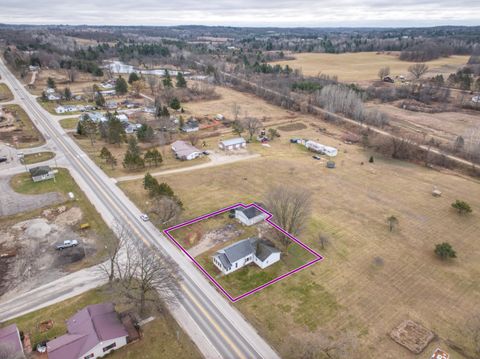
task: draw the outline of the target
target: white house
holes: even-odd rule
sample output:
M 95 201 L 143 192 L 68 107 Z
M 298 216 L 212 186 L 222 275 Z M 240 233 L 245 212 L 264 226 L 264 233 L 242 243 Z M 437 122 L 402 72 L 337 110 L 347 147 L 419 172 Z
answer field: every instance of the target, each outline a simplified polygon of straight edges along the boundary
M 214 265 L 225 275 L 233 272 L 251 263 L 254 263 L 263 269 L 279 261 L 282 253 L 276 248 L 257 238 L 248 238 L 237 242 L 227 247 L 216 252 L 213 258 Z
M 224 140 L 219 142 L 219 148 L 223 150 L 234 150 L 244 148 L 246 147 L 246 142 L 244 138 L 240 137 L 236 138 L 234 138 L 226 140 Z
M 100 358 L 121 347 L 127 345 L 128 332 L 120 320 L 116 311 L 112 303 L 101 303 L 88 306 L 78 312 L 66 322 L 68 333 L 57 338 L 47 343 L 47 353 L 49 359 L 69 359 Z
M 61 96 L 54 93 L 49 93 L 51 94 L 47 94 L 47 99 L 50 101 L 57 101 L 61 99 Z
M 327 155 L 331 157 L 337 156 L 338 152 L 336 148 L 328 146 L 309 140 L 307 140 L 304 144 L 309 150 Z
M 39 166 L 29 169 L 29 170 L 31 177 L 34 182 L 38 182 L 43 181 L 54 178 L 55 176 L 55 171 L 54 171 L 48 166 Z
M 79 116 L 79 119 L 82 120 L 87 116 L 93 121 L 96 123 L 105 122 L 109 121 L 108 120 L 106 116 L 99 112 L 88 112 L 90 113 L 86 113 Z
M 123 113 L 119 114 L 117 114 L 116 117 L 120 122 L 128 122 L 129 119 L 127 115 Z
M 193 146 L 185 142 L 185 141 L 178 140 L 174 142 L 173 142 L 171 146 L 172 149 L 175 154 L 176 157 L 181 160 L 192 160 L 200 156 L 201 156 L 202 152 L 200 150 Z
M 266 218 L 267 214 L 263 212 L 257 208 L 253 206 L 246 208 L 239 207 L 241 208 L 235 208 L 235 218 L 245 225 L 249 226 L 253 225 L 262 221 Z

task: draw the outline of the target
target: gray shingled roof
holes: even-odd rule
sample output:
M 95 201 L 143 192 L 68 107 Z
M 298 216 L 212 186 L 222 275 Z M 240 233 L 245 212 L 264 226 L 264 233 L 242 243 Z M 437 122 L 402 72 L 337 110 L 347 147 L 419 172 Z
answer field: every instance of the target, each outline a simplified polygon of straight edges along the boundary
M 31 175 L 31 176 L 36 177 L 34 176 L 39 176 L 47 174 L 51 171 L 51 168 L 48 166 L 40 166 L 32 168 L 29 171 Z
M 243 240 L 242 240 L 231 245 L 223 249 L 223 252 L 231 264 L 242 258 L 250 254 L 255 254 L 255 246 L 251 243 L 256 241 L 256 238 L 248 238 Z
M 261 211 L 257 208 L 253 206 L 246 208 L 237 208 L 236 210 L 243 212 L 248 219 L 251 219 L 263 213 L 262 211 Z
M 246 143 L 246 141 L 244 138 L 240 137 L 236 138 L 234 138 L 221 141 L 220 141 L 224 146 L 228 146 L 240 144 Z
M 268 245 L 261 241 L 258 241 L 256 251 L 256 257 L 260 259 L 262 262 L 271 255 L 271 254 L 280 252 L 281 251 L 276 248 Z

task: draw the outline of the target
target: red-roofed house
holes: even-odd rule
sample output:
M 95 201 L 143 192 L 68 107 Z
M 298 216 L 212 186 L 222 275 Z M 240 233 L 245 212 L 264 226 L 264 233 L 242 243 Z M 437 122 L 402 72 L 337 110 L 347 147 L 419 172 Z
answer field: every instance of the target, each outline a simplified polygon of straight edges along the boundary
M 19 331 L 15 323 L 8 326 L 0 329 L 0 352 L 4 352 L 8 354 L 8 358 L 16 359 L 19 358 L 24 358 L 24 353 Z
M 121 322 L 116 311 L 112 303 L 102 303 L 88 306 L 77 313 L 67 321 L 67 328 L 68 334 L 59 337 L 47 343 L 47 351 L 49 359 L 86 359 L 102 357 L 110 352 L 127 344 L 127 331 Z

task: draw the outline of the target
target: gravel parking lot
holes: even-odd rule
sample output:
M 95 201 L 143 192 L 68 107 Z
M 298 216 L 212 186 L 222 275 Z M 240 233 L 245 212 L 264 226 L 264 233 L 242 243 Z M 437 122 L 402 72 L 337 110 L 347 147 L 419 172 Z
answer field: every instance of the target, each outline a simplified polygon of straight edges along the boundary
M 0 179 L 0 217 L 12 215 L 22 212 L 26 212 L 47 206 L 63 202 L 64 200 L 63 196 L 59 193 L 54 192 L 36 195 L 30 195 L 20 194 L 16 192 L 11 188 L 9 183 L 12 176 L 2 176 Z

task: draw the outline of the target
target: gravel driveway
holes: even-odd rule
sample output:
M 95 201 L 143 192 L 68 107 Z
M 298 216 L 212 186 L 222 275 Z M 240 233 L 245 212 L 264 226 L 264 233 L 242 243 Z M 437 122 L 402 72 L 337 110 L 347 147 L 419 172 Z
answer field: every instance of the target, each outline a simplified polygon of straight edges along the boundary
M 54 192 L 36 195 L 27 195 L 14 192 L 9 183 L 11 176 L 2 176 L 0 179 L 0 217 L 12 215 L 22 212 L 26 212 L 64 201 L 64 199 L 61 194 Z

